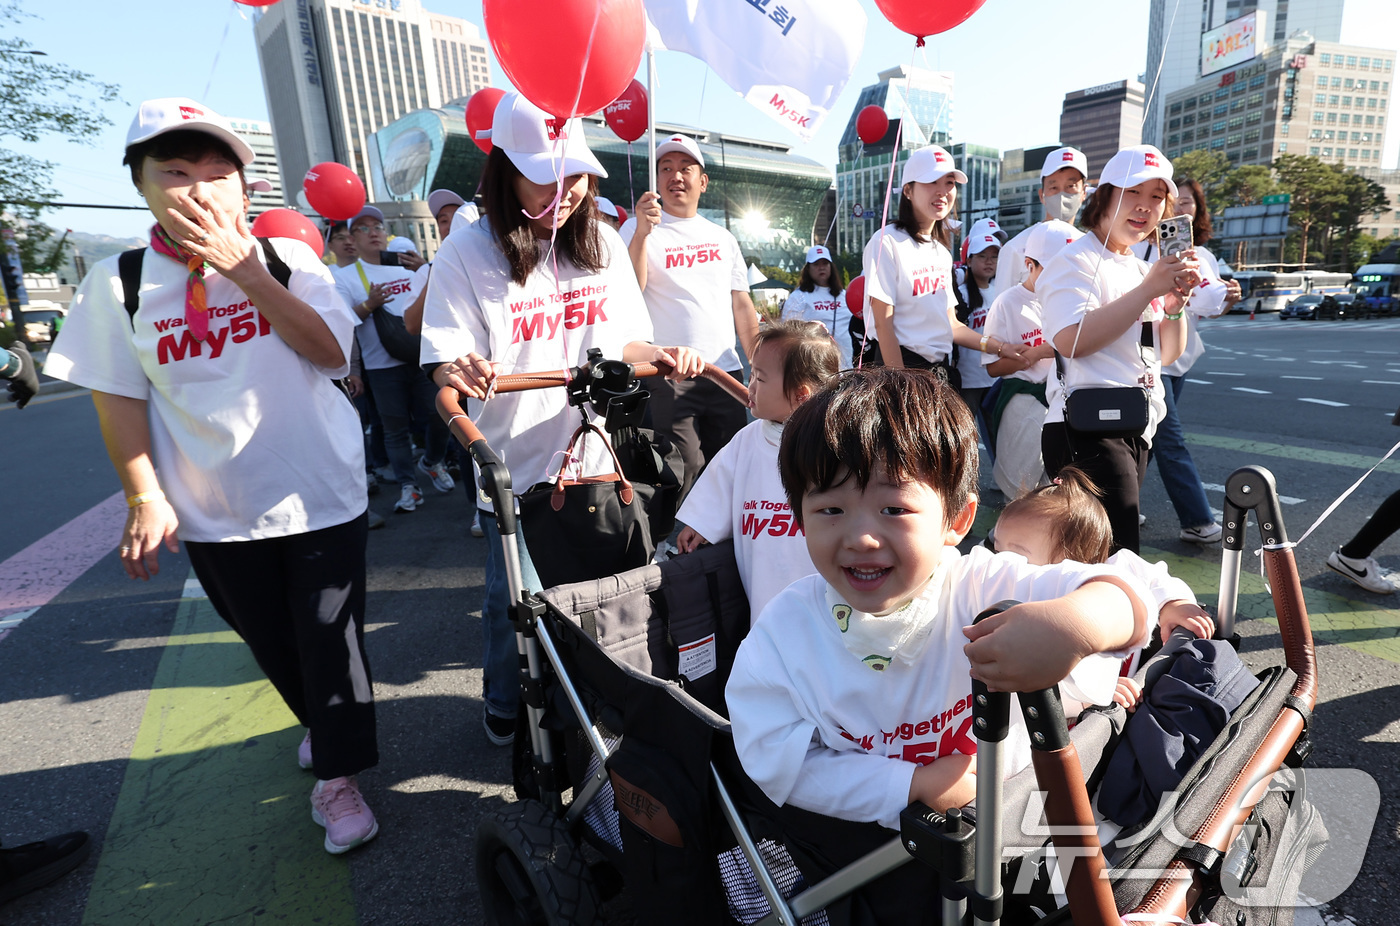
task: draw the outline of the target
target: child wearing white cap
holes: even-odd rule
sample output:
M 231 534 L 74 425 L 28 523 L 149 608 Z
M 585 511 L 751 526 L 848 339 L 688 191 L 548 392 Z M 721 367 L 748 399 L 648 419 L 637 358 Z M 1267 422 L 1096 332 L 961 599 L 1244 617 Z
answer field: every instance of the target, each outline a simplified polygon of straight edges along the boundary
M 1044 267 L 1065 247 L 1083 234 L 1067 223 L 1054 220 L 1033 226 L 1026 248 L 1027 279 L 999 293 L 988 310 L 985 333 L 1001 338 L 1020 341 L 1027 349 L 1020 359 L 1002 359 L 984 355 L 989 374 L 1001 377 L 1001 390 L 987 420 L 994 444 L 993 477 L 1008 500 L 1018 497 L 1045 482 L 1041 450 L 1041 434 L 1047 405 L 1046 382 L 1053 369 L 1054 348 L 1042 333 L 1042 310 L 1036 295 L 1036 285 Z
M 652 327 L 622 238 L 595 217 L 596 178 L 607 174 L 586 145 L 580 119 L 560 123 L 516 93 L 509 93 L 497 104 L 491 129 L 493 145 L 482 179 L 483 220 L 451 233 L 436 256 L 423 315 L 422 361 L 438 386 L 454 386 L 470 399 L 468 410 L 491 445 L 509 466 L 517 492 L 558 475 L 558 453 L 568 447 L 579 418 L 561 390 L 534 390 L 486 396 L 496 375 L 585 365 L 590 348 L 600 348 L 606 358 L 636 363 L 658 361 L 672 367 L 672 377 L 685 378 L 703 369 L 703 358 L 687 347 L 659 348 L 652 344 Z M 501 746 L 513 742 L 519 693 L 518 652 L 507 609 L 519 589 L 508 588 L 503 549 L 495 520 L 479 498 L 487 547 L 485 600 L 482 611 L 484 698 L 483 726 L 490 742 Z M 584 440 L 578 470 L 584 476 L 613 471 L 612 456 L 600 440 Z M 517 534 L 524 583 L 536 591 L 540 584 L 521 534 Z
M 838 331 L 838 321 L 844 321 L 849 326 L 849 313 L 844 311 L 844 300 L 840 298 L 842 287 L 833 267 L 829 249 L 818 244 L 808 249 L 797 287 L 785 301 L 780 317 L 782 321 L 814 321 L 822 323 L 833 334 L 840 354 L 842 370 L 851 366 L 850 338 L 846 333 Z M 843 344 L 846 350 L 840 351 Z
M 1072 461 L 1101 489 L 1117 547 L 1139 551 L 1139 496 L 1153 434 L 1165 411 L 1160 373 L 1162 364 L 1176 362 L 1186 342 L 1185 300 L 1199 282 L 1196 260 L 1167 256 L 1150 266 L 1133 254 L 1130 248 L 1154 234 L 1161 219 L 1170 214 L 1177 191 L 1169 160 L 1152 145 L 1122 149 L 1106 165 L 1099 185 L 1086 206 L 1082 222 L 1088 234 L 1066 247 L 1046 268 L 1036 287 L 1044 310 L 1044 331 L 1063 360 L 1063 372 L 1051 378 L 1047 392 L 1049 403 L 1041 444 L 1047 473 L 1052 477 Z M 1078 390 L 1137 389 L 1145 391 L 1149 409 L 1145 426 L 1139 430 L 1076 430 L 1066 424 L 1066 398 Z
M 1038 194 L 1044 213 L 1043 222 L 1058 221 L 1073 224 L 1085 197 L 1088 172 L 1087 160 L 1082 151 L 1072 147 L 1062 147 L 1047 154 L 1041 169 L 1041 179 Z M 1030 233 L 1036 227 L 1032 225 L 1011 239 L 1003 246 L 997 284 L 1000 291 L 1024 281 L 1026 274 L 1024 259 L 1026 246 Z
M 904 167 L 898 217 L 873 235 L 865 248 L 863 264 L 870 307 L 864 364 L 930 369 L 957 385 L 956 371 L 950 368 L 949 359 L 954 343 L 973 351 L 1016 354 L 1021 350 L 1018 344 L 993 342 L 970 331 L 955 315 L 956 301 L 951 294 L 953 261 L 949 249 L 949 221 L 953 219 L 957 183 L 967 183 L 967 176 L 955 167 L 951 154 L 935 144 L 912 152 Z
M 989 219 L 974 224 L 963 244 L 965 266 L 958 275 L 957 286 L 959 301 L 956 316 L 980 339 L 984 332 L 988 310 L 995 296 L 994 280 L 1002 240 L 997 236 L 994 223 L 989 225 Z M 959 393 L 974 415 L 981 433 L 989 462 L 995 461 L 994 442 L 982 409 L 982 400 L 995 381 L 987 371 L 983 361 L 992 355 L 961 348 L 957 353 L 957 366 L 960 382 Z
M 735 341 L 750 359 L 759 321 L 750 297 L 746 264 L 736 239 L 726 229 L 699 215 L 699 202 L 708 185 L 703 152 L 693 138 L 676 133 L 660 143 L 656 150 L 659 193 L 647 191 L 637 202 L 637 214 L 621 227 L 659 342 L 691 346 L 706 360 L 738 378 L 743 377 Z M 645 382 L 651 394 L 649 409 L 654 429 L 671 437 L 685 460 L 684 494 L 707 462 L 748 422 L 744 407 L 708 379 L 676 383 L 650 379 Z

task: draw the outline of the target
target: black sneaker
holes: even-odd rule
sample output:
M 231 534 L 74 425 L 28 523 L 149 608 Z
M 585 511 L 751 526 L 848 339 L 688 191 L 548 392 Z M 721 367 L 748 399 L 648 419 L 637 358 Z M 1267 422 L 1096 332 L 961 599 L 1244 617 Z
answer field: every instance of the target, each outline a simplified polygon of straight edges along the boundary
M 483 707 L 483 725 L 489 741 L 495 746 L 506 746 L 512 744 L 515 737 L 516 719 L 499 717 Z
M 88 834 L 84 832 L 75 832 L 12 848 L 0 848 L 0 905 L 46 885 L 80 865 L 89 855 L 91 846 Z

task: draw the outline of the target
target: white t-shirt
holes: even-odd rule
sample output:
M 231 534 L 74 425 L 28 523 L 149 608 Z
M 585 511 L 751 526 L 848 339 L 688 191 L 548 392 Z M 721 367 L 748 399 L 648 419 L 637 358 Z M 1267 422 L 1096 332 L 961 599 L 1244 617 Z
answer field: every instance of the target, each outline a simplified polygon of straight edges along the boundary
M 974 349 L 960 348 L 958 352 L 958 369 L 961 375 L 961 387 L 967 389 L 989 388 L 995 381 L 986 371 L 983 358 L 995 359 L 995 354 L 985 354 Z M 989 309 L 993 301 L 995 290 L 989 287 L 980 289 L 982 305 L 969 311 L 966 325 L 980 336 L 984 333 Z M 959 284 L 966 300 L 968 297 L 968 283 L 966 279 Z
M 1184 376 L 1204 353 L 1205 347 L 1198 330 L 1200 319 L 1218 316 L 1224 309 L 1225 286 L 1220 276 L 1219 264 L 1215 256 L 1205 248 L 1198 246 L 1193 249 L 1200 264 L 1201 281 L 1185 308 L 1188 328 L 1187 342 L 1180 358 L 1162 371 L 1164 375 Z M 1155 262 L 1158 252 L 1153 247 L 1150 260 Z
M 954 300 L 949 289 L 952 278 L 952 258 L 946 247 L 936 241 L 916 242 L 904 231 L 890 225 L 876 231 L 864 248 L 863 269 L 869 297 L 894 306 L 893 327 L 899 344 L 933 362 L 947 359 L 952 349 L 952 327 L 947 313 Z M 867 336 L 874 340 L 876 333 L 873 323 L 867 325 Z
M 998 294 L 988 311 L 984 334 L 1008 343 L 1020 343 L 1030 347 L 1040 346 L 1046 342 L 1042 332 L 1042 310 L 1035 294 L 1022 284 L 1018 284 Z M 1047 358 L 1036 362 L 1026 369 L 1014 372 L 1006 376 L 1032 383 L 1044 383 L 1054 372 L 1054 360 Z M 999 359 L 996 354 L 982 354 L 982 364 L 991 364 Z
M 1092 232 L 1067 245 L 1044 269 L 1035 288 L 1043 309 L 1043 331 L 1051 341 L 1059 332 L 1075 324 L 1100 305 L 1115 301 L 1140 285 L 1150 266 L 1133 254 L 1121 255 L 1106 248 Z M 1160 328 L 1163 312 L 1161 299 L 1154 299 L 1142 317 L 1151 325 L 1151 347 L 1142 346 L 1140 325 L 1133 324 L 1113 342 L 1095 353 L 1064 360 L 1065 379 L 1062 385 L 1056 375 L 1049 378 L 1047 423 L 1063 421 L 1065 391 L 1083 387 L 1145 386 L 1150 392 L 1149 423 L 1143 436 L 1149 443 L 1166 410 L 1159 373 Z
M 599 225 L 608 263 L 596 274 L 581 271 L 559 253 L 557 282 L 552 259 L 541 260 L 523 286 L 517 284 L 485 218 L 449 236 L 435 258 L 424 308 L 421 357 L 424 364 L 451 361 L 473 351 L 501 365 L 501 373 L 558 370 L 584 364 L 589 348 L 600 347 L 606 359 L 620 359 L 627 343 L 652 340 L 652 327 L 625 247 L 613 229 Z M 469 399 L 465 408 L 511 473 L 514 492 L 521 493 L 558 473 L 567 443 L 580 422 L 578 411 L 568 405 L 563 388 L 547 388 L 493 395 L 485 404 Z M 584 440 L 584 476 L 613 471 L 612 459 L 596 436 Z M 480 507 L 491 507 L 478 497 Z
M 1112 575 L 1124 579 L 1144 605 L 1152 600 L 1138 582 L 1112 567 L 1068 563 L 1034 568 L 1014 554 L 993 554 L 980 547 L 963 557 L 950 548 L 936 623 L 922 658 L 912 665 L 895 658 L 883 672 L 873 671 L 844 646 L 837 623 L 828 611 L 825 582 L 818 574 L 798 580 L 779 594 L 762 613 L 738 651 L 726 691 L 736 749 L 745 770 L 772 801 L 858 822 L 873 821 L 897 830 L 899 813 L 907 806 L 914 767 L 954 753 L 975 754 L 970 671 L 962 630 L 984 609 L 1004 599 L 1041 601 L 1063 596 L 1095 576 Z M 1012 710 L 1005 769 L 1009 775 L 1030 763 L 1029 741 L 1019 710 Z M 1101 660 L 1091 668 L 1095 678 L 1082 687 L 1111 700 L 1118 667 L 1112 660 Z
M 755 620 L 769 601 L 791 582 L 816 572 L 807 550 L 804 531 L 795 523 L 778 471 L 778 451 L 783 425 L 772 421 L 756 420 L 746 426 L 711 460 L 690 491 L 677 517 L 711 543 L 734 538 L 737 563 L 750 603 L 751 615 Z
M 834 336 L 838 309 L 844 305 L 844 300 L 839 296 L 832 296 L 828 287 L 819 287 L 809 294 L 796 288 L 786 300 L 780 316 L 783 321 L 793 320 L 822 322 Z
M 701 354 L 704 360 L 730 372 L 742 368 L 735 349 L 736 333 L 733 311 L 733 291 L 748 292 L 747 268 L 736 238 L 724 228 L 698 215 L 687 218 L 674 217 L 663 210 L 661 221 L 647 239 L 647 284 L 644 295 L 656 334 L 656 343 L 665 346 L 689 346 Z M 630 243 L 637 227 L 635 218 L 631 218 L 620 228 L 623 241 Z
M 1017 234 L 1001 247 L 998 259 L 995 286 L 998 292 L 1004 292 L 1025 281 L 1029 275 L 1025 265 L 1025 249 L 1031 233 L 1037 226 L 1032 225 Z
M 196 542 L 246 541 L 293 535 L 342 524 L 365 512 L 363 437 L 355 408 L 331 380 L 347 375 L 355 317 L 338 293 L 327 267 L 299 240 L 275 238 L 272 246 L 291 270 L 289 291 L 318 312 L 348 358 L 334 368 L 320 368 L 288 346 L 236 285 L 208 267 L 205 274 L 210 336 L 196 342 L 184 325 L 187 269 L 178 261 L 148 250 L 143 259 L 141 303 L 133 320 L 126 314 L 116 256 L 98 262 L 77 290 L 68 318 L 47 360 L 45 373 L 87 388 L 148 402 L 153 455 L 163 489 L 179 520 L 179 538 Z
M 358 260 L 353 264 L 335 270 L 334 277 L 341 294 L 348 305 L 355 306 L 367 299 L 369 294 L 357 268 L 362 268 L 371 285 L 382 284 L 386 286 L 385 293 L 388 300 L 384 305 L 385 310 L 401 317 L 418 296 L 414 287 L 418 274 L 401 266 L 377 265 Z M 371 313 L 359 322 L 356 334 L 360 344 L 364 370 L 373 370 L 401 366 L 402 362 L 390 356 L 382 345 Z

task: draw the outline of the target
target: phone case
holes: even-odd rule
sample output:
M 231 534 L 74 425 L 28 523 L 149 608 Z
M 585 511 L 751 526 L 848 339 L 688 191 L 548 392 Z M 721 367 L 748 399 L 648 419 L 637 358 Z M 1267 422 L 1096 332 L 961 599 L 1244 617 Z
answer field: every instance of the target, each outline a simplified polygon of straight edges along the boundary
M 1160 252 L 1165 256 L 1178 256 L 1192 248 L 1192 224 L 1190 216 L 1175 216 L 1163 220 L 1158 226 L 1158 236 Z

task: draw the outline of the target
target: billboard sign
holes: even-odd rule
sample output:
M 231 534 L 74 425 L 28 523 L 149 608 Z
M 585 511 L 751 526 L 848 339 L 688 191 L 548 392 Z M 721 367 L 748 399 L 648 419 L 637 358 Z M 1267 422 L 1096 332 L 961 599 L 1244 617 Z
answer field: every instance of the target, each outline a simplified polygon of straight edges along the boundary
M 1202 34 L 1201 59 L 1201 73 L 1203 77 L 1241 64 L 1254 58 L 1264 50 L 1267 14 L 1262 11 L 1255 11 Z

